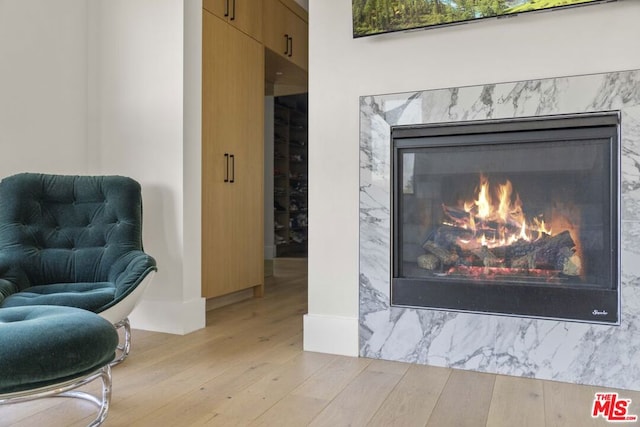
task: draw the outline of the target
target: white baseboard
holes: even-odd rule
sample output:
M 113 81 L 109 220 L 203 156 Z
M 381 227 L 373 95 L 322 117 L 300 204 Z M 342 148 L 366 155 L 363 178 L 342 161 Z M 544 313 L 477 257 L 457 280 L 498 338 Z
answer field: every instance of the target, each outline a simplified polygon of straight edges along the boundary
M 206 301 L 203 297 L 188 301 L 141 300 L 129 317 L 132 328 L 183 335 L 205 327 L 206 321 L 206 316 L 205 307 Z
M 357 317 L 349 317 L 329 316 L 308 314 L 304 316 L 304 333 L 303 331 L 304 342 L 303 347 L 305 351 L 309 351 L 334 354 L 357 357 L 359 353 L 359 336 L 358 332 L 359 328 Z

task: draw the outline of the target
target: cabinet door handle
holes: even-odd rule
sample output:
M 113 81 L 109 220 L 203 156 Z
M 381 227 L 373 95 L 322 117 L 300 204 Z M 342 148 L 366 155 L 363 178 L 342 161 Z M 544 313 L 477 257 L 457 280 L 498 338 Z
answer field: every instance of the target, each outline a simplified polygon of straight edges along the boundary
M 226 166 L 225 169 L 224 181 L 225 183 L 229 182 L 229 154 L 227 153 L 224 154 Z
M 229 182 L 232 183 L 236 182 L 235 181 L 235 155 L 231 154 L 230 156 L 231 160 L 231 178 Z
M 225 3 L 224 16 L 227 17 L 229 16 L 229 1 L 231 0 L 226 0 Z
M 288 37 L 289 46 L 288 49 L 288 56 L 291 57 L 292 57 L 293 53 L 293 39 L 292 37 Z
M 284 34 L 285 42 L 285 50 L 284 54 L 287 55 L 289 54 L 289 36 L 288 34 Z
M 236 16 L 236 0 L 231 0 L 232 2 L 232 8 L 230 20 L 235 20 Z M 229 0 L 227 0 L 228 3 Z

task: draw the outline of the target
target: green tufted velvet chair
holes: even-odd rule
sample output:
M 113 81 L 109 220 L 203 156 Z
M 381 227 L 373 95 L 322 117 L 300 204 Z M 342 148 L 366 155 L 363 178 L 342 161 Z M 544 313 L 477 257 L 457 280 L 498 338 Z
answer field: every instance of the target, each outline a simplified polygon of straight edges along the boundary
M 0 183 L 0 308 L 34 305 L 57 305 L 77 307 L 97 313 L 124 330 L 124 343 L 119 347 L 121 354 L 113 364 L 121 362 L 129 354 L 131 337 L 128 317 L 156 270 L 156 261 L 142 250 L 142 202 L 140 185 L 131 178 L 116 176 L 73 176 L 24 173 L 4 178 Z

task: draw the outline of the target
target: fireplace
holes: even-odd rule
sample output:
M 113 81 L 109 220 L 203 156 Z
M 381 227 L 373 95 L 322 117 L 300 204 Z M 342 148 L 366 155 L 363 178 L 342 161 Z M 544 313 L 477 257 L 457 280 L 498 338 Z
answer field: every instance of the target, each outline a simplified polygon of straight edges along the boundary
M 360 98 L 359 267 L 359 343 L 361 357 L 397 361 L 606 387 L 640 390 L 640 366 L 632 356 L 639 352 L 640 310 L 640 174 L 640 69 L 578 76 L 571 76 L 364 96 Z M 451 309 L 415 304 L 420 295 L 410 301 L 399 301 L 398 269 L 393 260 L 398 243 L 392 220 L 398 213 L 394 193 L 393 175 L 397 175 L 398 165 L 394 166 L 391 129 L 440 127 L 443 122 L 452 125 L 530 122 L 557 117 L 584 117 L 606 111 L 620 114 L 618 143 L 613 143 L 613 169 L 618 169 L 620 184 L 613 178 L 613 188 L 603 189 L 613 195 L 620 207 L 611 206 L 611 239 L 613 275 L 609 290 L 602 284 L 554 285 L 570 290 L 580 287 L 618 293 L 620 302 L 619 323 L 563 318 L 556 314 L 523 314 L 489 315 L 479 309 Z M 509 169 L 500 176 L 489 168 L 472 172 L 456 200 L 434 202 L 436 213 L 441 212 L 443 204 L 457 206 L 458 199 L 479 199 L 476 191 L 483 171 L 492 192 L 506 178 L 511 180 L 513 200 L 518 193 L 527 218 L 536 217 L 535 197 Z M 552 284 L 508 282 L 476 283 L 469 279 L 453 285 L 481 289 L 494 286 L 539 288 L 541 292 L 554 291 Z M 405 226 L 405 241 L 417 241 L 416 257 L 426 251 L 420 246 L 428 233 L 423 222 L 414 222 L 413 228 Z M 444 279 L 408 276 L 407 280 L 416 280 L 414 288 L 443 285 Z M 581 245 L 589 244 L 581 230 Z M 577 303 L 572 300 L 565 305 L 569 309 Z
M 392 127 L 392 252 L 391 305 L 399 306 L 612 324 L 620 324 L 619 278 L 619 113 L 590 113 L 569 115 Z

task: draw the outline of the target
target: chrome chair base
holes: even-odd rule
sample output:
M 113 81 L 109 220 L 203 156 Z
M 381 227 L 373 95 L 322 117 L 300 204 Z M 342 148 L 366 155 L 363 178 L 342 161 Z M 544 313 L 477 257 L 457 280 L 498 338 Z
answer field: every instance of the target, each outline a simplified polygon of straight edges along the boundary
M 88 426 L 95 427 L 102 425 L 107 417 L 111 398 L 112 385 L 111 366 L 108 364 L 98 370 L 83 377 L 41 388 L 10 393 L 0 394 L 0 405 L 25 402 L 43 398 L 57 397 L 76 398 L 88 401 L 96 405 L 99 409 L 97 416 Z M 102 392 L 101 399 L 87 392 L 74 390 L 89 383 L 99 378 L 102 382 Z
M 114 327 L 118 330 L 123 329 L 123 339 L 122 343 L 119 343 L 116 352 L 116 357 L 110 364 L 111 366 L 115 366 L 123 362 L 127 357 L 131 349 L 131 332 L 130 323 L 128 317 L 114 324 Z

